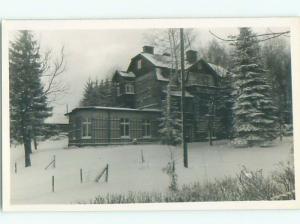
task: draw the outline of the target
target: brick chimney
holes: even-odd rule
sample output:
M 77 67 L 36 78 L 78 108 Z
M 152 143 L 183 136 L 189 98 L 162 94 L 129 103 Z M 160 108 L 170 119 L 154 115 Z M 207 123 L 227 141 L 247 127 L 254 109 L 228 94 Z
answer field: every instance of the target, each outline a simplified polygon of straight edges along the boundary
M 195 63 L 197 60 L 197 51 L 192 50 L 188 50 L 187 52 L 186 50 L 186 58 L 189 64 L 190 63 Z
M 143 52 L 145 53 L 154 54 L 154 47 L 152 46 L 143 46 Z

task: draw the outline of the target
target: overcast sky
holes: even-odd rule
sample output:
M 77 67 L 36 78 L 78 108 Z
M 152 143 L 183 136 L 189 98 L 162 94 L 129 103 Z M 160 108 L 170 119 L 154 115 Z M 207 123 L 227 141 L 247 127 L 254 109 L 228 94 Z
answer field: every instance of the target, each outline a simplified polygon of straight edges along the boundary
M 95 78 L 102 79 L 112 75 L 113 71 L 116 69 L 126 70 L 130 62 L 130 59 L 141 52 L 143 45 L 147 44 L 146 36 L 154 30 L 146 30 L 137 29 L 133 30 L 65 30 L 67 31 L 32 30 L 40 43 L 42 52 L 51 48 L 54 52 L 58 52 L 61 47 L 65 47 L 67 66 L 66 72 L 62 75 L 62 81 L 66 83 L 69 87 L 68 93 L 64 95 L 54 104 L 53 117 L 47 120 L 50 122 L 66 122 L 67 120 L 64 114 L 66 111 L 66 105 L 68 105 L 69 111 L 78 106 L 83 94 L 84 85 L 88 78 L 94 79 Z M 197 35 L 197 45 L 205 46 L 213 38 L 208 29 L 198 29 L 194 31 Z M 228 28 L 213 28 L 212 31 L 218 35 L 226 38 L 229 35 L 237 34 L 238 29 Z M 267 28 L 257 28 L 253 30 L 258 33 L 266 32 Z M 286 30 L 288 28 L 270 28 L 274 32 Z M 10 38 L 14 39 L 15 33 L 11 33 Z

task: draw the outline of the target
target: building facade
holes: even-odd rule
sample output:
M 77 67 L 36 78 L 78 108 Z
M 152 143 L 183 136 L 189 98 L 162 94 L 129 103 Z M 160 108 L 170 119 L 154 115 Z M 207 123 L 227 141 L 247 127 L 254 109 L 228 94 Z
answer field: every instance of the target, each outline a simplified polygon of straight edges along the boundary
M 69 145 L 75 145 L 98 144 L 119 144 L 137 142 L 145 143 L 159 141 L 159 120 L 166 97 L 167 85 L 172 81 L 171 91 L 170 94 L 174 102 L 178 104 L 178 109 L 180 109 L 181 90 L 180 75 L 180 68 L 174 69 L 174 65 L 169 54 L 154 54 L 154 48 L 150 46 L 144 46 L 142 52 L 131 59 L 127 71 L 116 71 L 113 75 L 111 92 L 113 107 L 99 107 L 93 106 L 76 108 L 71 112 L 67 114 L 69 117 Z M 228 137 L 231 113 L 225 97 L 230 97 L 229 87 L 223 83 L 224 76 L 228 75 L 228 71 L 219 66 L 208 63 L 202 59 L 198 59 L 197 52 L 192 50 L 186 51 L 185 72 L 185 88 L 186 92 L 185 97 L 186 102 L 185 107 L 186 132 L 189 141 L 204 141 L 208 140 L 208 136 L 212 134 L 214 138 L 224 138 Z

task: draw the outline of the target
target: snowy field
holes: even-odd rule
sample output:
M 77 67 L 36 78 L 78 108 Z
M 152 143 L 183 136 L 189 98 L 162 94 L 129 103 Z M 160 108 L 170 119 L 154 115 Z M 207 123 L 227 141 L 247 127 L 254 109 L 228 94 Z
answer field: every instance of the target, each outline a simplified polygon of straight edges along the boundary
M 195 182 L 204 182 L 227 176 L 233 176 L 240 171 L 243 165 L 252 170 L 262 169 L 266 175 L 277 168 L 279 162 L 291 160 L 292 138 L 285 138 L 282 143 L 278 142 L 275 146 L 268 148 L 234 148 L 226 141 L 218 141 L 211 147 L 207 142 L 189 144 L 189 169 L 183 167 L 181 148 L 176 148 L 160 145 L 139 145 L 87 147 L 79 148 L 67 148 L 67 139 L 46 141 L 39 144 L 39 149 L 32 154 L 32 166 L 24 169 L 23 146 L 11 147 L 11 196 L 12 204 L 27 204 L 74 203 L 91 199 L 100 194 L 134 191 L 152 191 L 163 192 L 167 190 L 169 183 L 169 176 L 162 170 L 170 160 L 171 150 L 176 162 L 176 171 L 178 175 L 179 185 Z M 103 177 L 98 184 L 94 180 L 102 170 L 109 163 L 109 172 L 108 183 L 104 182 Z M 56 158 L 56 168 L 50 166 L 46 171 L 45 168 L 50 162 L 55 154 Z M 51 177 L 55 176 L 55 193 L 51 189 Z M 83 169 L 83 183 L 80 183 L 80 169 Z M 17 166 L 17 174 L 14 169 L 16 162 Z M 144 158 L 144 163 L 142 163 L 142 153 Z

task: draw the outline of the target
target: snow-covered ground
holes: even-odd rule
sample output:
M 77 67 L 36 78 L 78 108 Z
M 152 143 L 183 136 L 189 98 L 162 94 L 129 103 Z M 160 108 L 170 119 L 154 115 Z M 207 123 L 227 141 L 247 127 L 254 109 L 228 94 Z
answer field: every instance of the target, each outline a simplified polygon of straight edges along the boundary
M 28 168 L 24 168 L 23 146 L 12 147 L 11 152 L 11 196 L 12 204 L 24 204 L 75 203 L 81 201 L 87 201 L 97 195 L 115 192 L 142 191 L 157 191 L 162 192 L 167 190 L 169 182 L 169 176 L 162 170 L 170 160 L 170 154 L 172 150 L 176 161 L 176 171 L 178 175 L 179 185 L 195 182 L 203 182 L 226 176 L 233 176 L 237 174 L 243 165 L 252 170 L 263 169 L 265 174 L 275 170 L 278 162 L 291 160 L 292 138 L 285 138 L 282 143 L 278 142 L 276 146 L 268 148 L 234 148 L 226 141 L 218 141 L 211 147 L 207 142 L 189 144 L 189 168 L 183 168 L 181 148 L 175 148 L 162 145 L 139 145 L 86 147 L 78 148 L 67 148 L 67 138 L 58 140 L 46 141 L 39 144 L 39 149 L 31 154 L 32 166 Z M 107 164 L 109 164 L 109 174 L 108 183 L 104 183 L 104 177 L 98 184 L 94 181 L 96 177 Z M 54 154 L 56 158 L 56 168 L 49 167 L 46 171 L 45 168 L 52 159 Z M 51 189 L 51 177 L 55 176 L 55 193 Z M 83 183 L 80 183 L 80 169 L 83 169 Z M 14 172 L 14 163 L 17 163 L 17 173 Z M 142 151 L 145 162 L 142 164 Z

